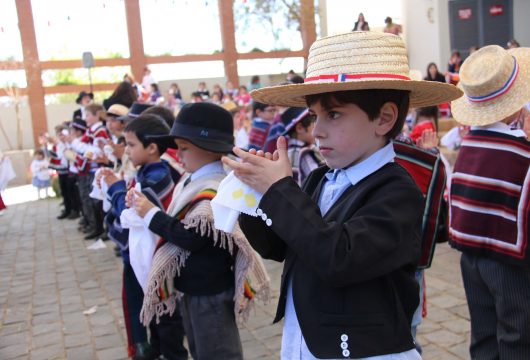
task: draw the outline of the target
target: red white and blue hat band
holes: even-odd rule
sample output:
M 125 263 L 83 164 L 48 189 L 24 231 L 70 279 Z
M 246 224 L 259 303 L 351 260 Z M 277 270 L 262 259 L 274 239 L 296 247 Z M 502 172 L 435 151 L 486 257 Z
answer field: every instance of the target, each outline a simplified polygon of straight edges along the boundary
M 353 82 L 361 80 L 403 80 L 407 81 L 412 80 L 407 76 L 399 75 L 395 74 L 375 73 L 369 73 L 367 74 L 339 74 L 321 75 L 313 77 L 305 78 L 304 83 L 332 83 L 349 82 Z
M 509 78 L 503 86 L 499 89 L 489 94 L 484 95 L 480 96 L 472 96 L 466 95 L 469 101 L 474 102 L 484 102 L 492 100 L 501 96 L 507 92 L 511 88 L 515 81 L 517 77 L 519 71 L 519 67 L 515 57 L 513 57 L 514 61 L 514 67 L 512 72 Z

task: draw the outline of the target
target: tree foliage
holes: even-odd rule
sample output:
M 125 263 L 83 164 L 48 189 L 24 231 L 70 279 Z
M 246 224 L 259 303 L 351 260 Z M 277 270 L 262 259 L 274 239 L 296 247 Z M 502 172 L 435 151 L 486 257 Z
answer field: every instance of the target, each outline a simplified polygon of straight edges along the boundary
M 275 48 L 284 47 L 281 41 L 280 36 L 283 30 L 287 29 L 300 31 L 300 25 L 301 21 L 300 12 L 300 0 L 248 0 L 240 5 L 235 5 L 235 19 L 237 31 L 247 31 L 253 23 L 258 22 L 266 26 L 270 31 L 274 40 Z

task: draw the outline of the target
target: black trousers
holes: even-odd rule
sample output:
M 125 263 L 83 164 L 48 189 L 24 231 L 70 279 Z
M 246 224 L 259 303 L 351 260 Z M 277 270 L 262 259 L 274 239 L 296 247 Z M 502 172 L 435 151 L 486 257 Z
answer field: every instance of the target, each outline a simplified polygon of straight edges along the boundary
M 140 321 L 140 313 L 144 296 L 143 291 L 135 275 L 133 269 L 129 262 L 124 262 L 123 265 L 123 298 L 122 296 L 124 315 L 128 338 L 130 345 L 147 342 L 147 331 Z
M 496 359 L 511 360 L 530 359 L 530 269 L 513 266 L 481 256 L 467 253 L 463 253 L 461 259 L 461 269 L 471 320 L 471 340 L 470 351 L 471 359 L 483 360 Z
M 161 317 L 159 323 L 157 324 L 155 319 L 153 319 L 150 325 L 150 342 L 151 346 L 162 354 L 168 360 L 188 360 L 188 352 L 183 344 L 184 340 L 184 330 L 182 318 L 178 304 L 173 315 L 167 314 Z
M 66 189 L 68 196 L 70 200 L 71 211 L 77 212 L 81 211 L 81 208 L 79 194 L 79 190 L 77 184 L 77 175 L 73 174 L 69 174 L 67 177 L 66 182 Z
M 64 208 L 64 212 L 68 214 L 72 211 L 71 199 L 68 192 L 68 174 L 58 174 L 58 180 L 61 193 L 61 195 L 63 198 Z

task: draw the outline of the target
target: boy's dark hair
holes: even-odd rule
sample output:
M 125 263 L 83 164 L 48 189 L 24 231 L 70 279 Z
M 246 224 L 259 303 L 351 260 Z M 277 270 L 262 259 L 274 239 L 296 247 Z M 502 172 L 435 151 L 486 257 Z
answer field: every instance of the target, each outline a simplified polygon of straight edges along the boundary
M 43 150 L 41 149 L 35 149 L 34 152 L 34 156 L 36 155 L 40 155 L 44 157 L 45 157 L 45 154 Z
M 270 105 L 254 101 L 252 105 L 253 117 L 257 117 L 257 110 L 261 110 L 262 111 L 266 109 Z
M 153 139 L 148 136 L 151 135 L 167 135 L 170 130 L 166 123 L 160 116 L 152 114 L 141 114 L 140 116 L 130 122 L 125 128 L 124 132 L 130 132 L 134 133 L 143 146 L 146 147 L 150 144 L 153 143 L 157 145 L 160 156 L 166 151 L 167 147 L 159 144 Z
M 384 136 L 388 140 L 395 138 L 402 130 L 409 107 L 410 92 L 405 90 L 383 89 L 371 89 L 367 90 L 362 90 L 342 91 L 310 95 L 306 95 L 306 102 L 308 107 L 318 102 L 325 108 L 331 108 L 343 104 L 355 104 L 368 115 L 369 120 L 374 121 L 380 115 L 380 111 L 382 107 L 386 102 L 390 102 L 396 104 L 398 111 L 397 118 L 394 127 Z
M 172 111 L 165 107 L 161 106 L 152 106 L 142 112 L 142 115 L 152 114 L 160 117 L 165 121 L 169 128 L 171 128 L 172 127 L 175 120 L 175 118 Z
M 289 130 L 287 134 L 291 137 L 293 137 L 293 134 L 296 134 L 296 129 L 298 125 L 301 125 L 304 129 L 308 129 L 311 124 L 315 121 L 315 118 L 312 116 L 309 115 L 305 116 L 294 126 Z
M 418 108 L 416 118 L 422 117 L 431 118 L 433 119 L 435 125 L 435 129 L 438 130 L 438 113 L 439 111 L 437 106 L 431 106 L 427 107 Z

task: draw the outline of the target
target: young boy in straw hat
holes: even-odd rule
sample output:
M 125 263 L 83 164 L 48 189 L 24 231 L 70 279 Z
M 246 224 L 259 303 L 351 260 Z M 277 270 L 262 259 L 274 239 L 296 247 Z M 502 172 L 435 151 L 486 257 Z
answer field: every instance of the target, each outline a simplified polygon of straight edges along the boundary
M 308 106 L 310 113 L 317 120 L 313 132 L 326 165 L 312 172 L 301 189 L 293 179 L 284 137 L 278 139 L 278 150 L 274 155 L 251 151 L 247 153 L 234 148 L 235 153 L 242 158 L 241 164 L 224 157 L 224 162 L 233 168 L 238 178 L 264 195 L 257 211 L 260 217 L 241 216 L 240 223 L 251 244 L 263 257 L 284 262 L 280 296 L 275 323 L 285 317 L 282 344 L 282 359 L 340 359 L 344 358 L 395 359 L 420 359 L 411 336 L 411 318 L 419 302 L 419 290 L 414 275 L 420 252 L 420 230 L 423 201 L 421 193 L 405 169 L 393 162 L 395 155 L 391 140 L 401 131 L 409 105 L 417 107 L 437 104 L 457 98 L 462 92 L 455 87 L 447 84 L 410 80 L 408 62 L 403 41 L 397 36 L 381 33 L 353 32 L 320 39 L 311 46 L 305 83 L 264 88 L 254 91 L 252 95 L 256 101 L 283 106 Z
M 450 241 L 452 246 L 462 251 L 461 269 L 471 320 L 471 338 L 470 353 L 472 359 L 530 359 L 530 249 L 528 245 L 530 208 L 530 145 L 523 130 L 509 126 L 525 114 L 524 106 L 530 99 L 530 48 L 522 48 L 507 50 L 495 45 L 484 47 L 468 57 L 461 68 L 459 87 L 464 90 L 465 96 L 452 103 L 453 116 L 459 122 L 472 128 L 463 141 L 455 164 L 450 195 Z

